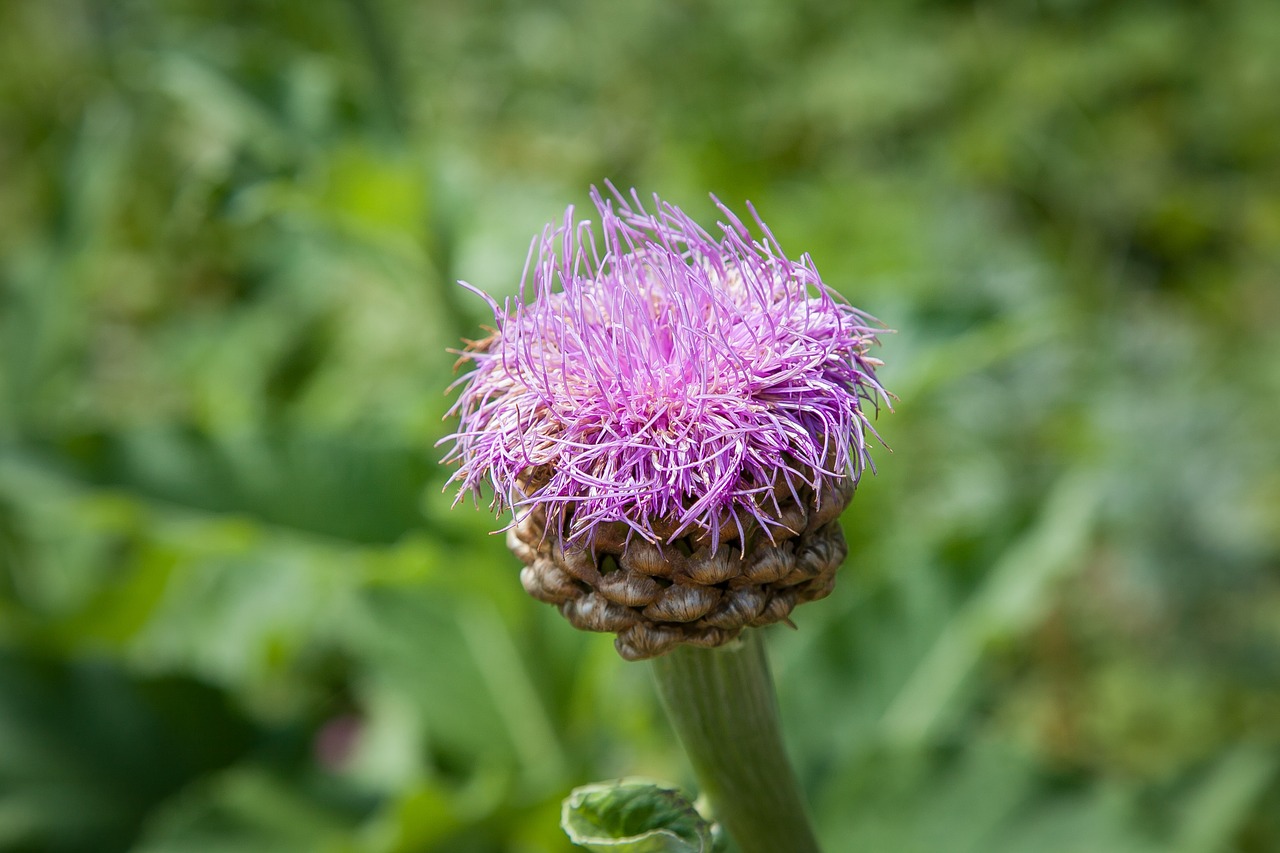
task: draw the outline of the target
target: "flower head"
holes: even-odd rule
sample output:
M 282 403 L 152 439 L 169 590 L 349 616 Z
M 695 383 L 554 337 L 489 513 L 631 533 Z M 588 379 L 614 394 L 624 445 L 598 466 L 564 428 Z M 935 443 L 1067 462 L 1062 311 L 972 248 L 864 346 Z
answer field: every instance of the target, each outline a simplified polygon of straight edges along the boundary
M 867 444 L 874 432 L 866 413 L 888 397 L 874 375 L 880 362 L 867 354 L 877 335 L 875 321 L 826 288 L 807 254 L 790 260 L 751 207 L 758 234 L 716 200 L 724 219 L 709 233 L 677 208 L 654 197 L 650 212 L 634 190 L 626 198 L 610 185 L 611 199 L 592 188 L 597 220 L 576 220 L 571 206 L 559 227 L 548 226 L 532 245 L 517 304 L 500 306 L 486 295 L 497 324 L 491 336 L 462 353 L 475 368 L 461 379 L 462 391 L 452 411 L 461 422 L 446 460 L 461 463 L 454 477 L 462 494 L 492 486 L 495 508 L 545 512 L 545 528 L 568 541 L 590 543 L 599 529 L 625 524 L 632 534 L 654 543 L 709 532 L 713 550 L 719 538 L 751 528 L 788 531 L 784 507 L 805 495 L 848 493 L 870 461 Z

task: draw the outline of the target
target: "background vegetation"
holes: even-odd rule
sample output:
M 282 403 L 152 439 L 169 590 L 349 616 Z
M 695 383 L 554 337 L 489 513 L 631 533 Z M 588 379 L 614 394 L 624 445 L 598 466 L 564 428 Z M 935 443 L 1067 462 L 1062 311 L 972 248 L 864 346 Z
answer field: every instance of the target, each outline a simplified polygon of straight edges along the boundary
M 641 667 L 617 661 L 608 638 L 579 635 L 525 595 L 487 513 L 450 505 L 438 459 L 454 343 L 484 320 L 483 305 L 452 281 L 512 293 L 530 237 L 604 178 L 656 192 L 711 221 L 710 190 L 737 208 L 751 198 L 790 251 L 811 251 L 828 281 L 898 331 L 882 348 L 898 411 L 878 424 L 889 446 L 845 517 L 852 553 L 833 598 L 797 612 L 798 631 L 770 631 L 788 733 L 830 851 L 1041 853 L 1280 850 L 1280 3 L 1229 2 L 720 0 L 515 3 L 508 0 L 8 0 L 0 15 L 0 849 L 18 851 L 561 851 L 557 804 L 572 786 L 629 773 L 690 782 Z

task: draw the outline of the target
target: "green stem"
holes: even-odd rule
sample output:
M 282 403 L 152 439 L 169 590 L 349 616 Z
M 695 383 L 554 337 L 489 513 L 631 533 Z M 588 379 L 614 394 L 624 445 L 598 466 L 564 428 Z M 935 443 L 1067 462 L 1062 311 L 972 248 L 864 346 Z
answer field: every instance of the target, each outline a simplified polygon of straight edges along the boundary
M 778 719 L 776 696 L 759 630 L 748 630 L 741 641 L 715 650 L 682 646 L 652 662 L 663 704 L 719 822 L 744 853 L 819 853 L 819 848 L 810 824 L 800 788 L 785 752 Z

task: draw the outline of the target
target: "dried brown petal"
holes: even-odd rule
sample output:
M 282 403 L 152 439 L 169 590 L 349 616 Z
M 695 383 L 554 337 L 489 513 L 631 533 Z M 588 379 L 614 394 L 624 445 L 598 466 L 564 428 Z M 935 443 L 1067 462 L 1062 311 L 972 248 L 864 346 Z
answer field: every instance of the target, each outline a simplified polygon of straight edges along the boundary
M 744 587 L 726 592 L 717 607 L 702 619 L 701 623 L 714 627 L 729 629 L 736 629 L 750 623 L 763 611 L 769 596 L 759 587 Z
M 674 574 L 677 562 L 683 562 L 683 555 L 673 547 L 664 549 L 655 544 L 639 538 L 634 538 L 623 552 L 620 558 L 621 567 L 627 571 L 655 577 L 669 578 Z
M 573 577 L 543 557 L 521 571 L 521 583 L 530 595 L 543 601 L 557 604 L 569 599 L 582 595 L 583 591 Z
M 835 583 L 835 573 L 833 572 L 814 580 L 803 590 L 802 600 L 806 602 L 819 600 L 826 597 L 833 591 Z
M 701 618 L 711 611 L 720 600 L 721 591 L 713 588 L 674 584 L 665 590 L 658 599 L 644 609 L 643 614 L 649 619 L 660 622 L 691 622 Z
M 710 530 L 702 530 L 694 531 L 689 537 L 696 547 L 710 547 L 714 538 L 719 546 L 723 547 L 728 543 L 738 543 L 738 548 L 741 552 L 741 539 L 745 536 L 749 544 L 754 528 L 754 521 L 748 518 L 736 522 L 732 519 L 726 519 L 721 525 L 714 537 Z M 740 532 L 739 528 L 739 522 L 744 527 Z
M 775 547 L 758 549 L 751 557 L 738 580 L 738 584 L 766 585 L 785 578 L 795 567 L 795 558 L 790 540 Z
M 825 478 L 821 481 L 823 485 L 814 502 L 816 506 L 809 516 L 808 531 L 815 531 L 838 518 L 851 501 L 855 485 L 849 477 L 834 481 Z
M 694 583 L 711 586 L 725 581 L 740 575 L 744 564 L 739 554 L 732 548 L 723 546 L 711 554 L 706 547 L 699 550 L 686 560 L 680 577 Z
M 520 579 L 523 587 L 529 595 L 541 601 L 549 603 L 560 603 L 551 598 L 541 585 L 539 573 L 529 566 L 525 566 L 520 573 Z
M 512 551 L 526 566 L 530 564 L 537 558 L 538 554 L 537 549 L 523 540 L 515 527 L 507 530 L 506 539 L 507 548 Z
M 597 588 L 601 595 L 618 604 L 633 607 L 643 607 L 656 601 L 665 588 L 649 576 L 619 571 L 603 576 Z
M 847 548 L 842 531 L 837 523 L 832 522 L 819 531 L 817 536 L 810 537 L 799 556 L 799 562 L 812 577 L 836 569 L 847 555 Z
M 691 645 L 707 648 L 713 648 L 723 645 L 731 640 L 739 634 L 741 629 L 726 630 L 721 628 L 711 627 L 698 630 L 692 630 L 685 633 L 681 642 Z
M 792 501 L 782 504 L 778 520 L 783 530 L 793 535 L 798 534 L 805 530 L 808 524 L 809 516 L 808 510 L 803 506 Z
M 637 613 L 629 608 L 611 602 L 598 593 L 589 593 L 580 597 L 566 601 L 561 606 L 561 611 L 571 624 L 582 630 L 598 632 L 617 632 L 637 624 L 639 617 Z
M 600 575 L 595 554 L 589 549 L 580 545 L 565 546 L 557 540 L 553 545 L 552 554 L 555 561 L 558 565 L 573 576 L 594 587 L 600 582 Z
M 759 616 L 752 620 L 749 624 L 753 626 L 762 626 L 781 621 L 788 618 L 796 603 L 796 596 L 789 590 L 782 590 L 774 593 L 770 598 L 766 606 Z
M 593 531 L 591 545 L 598 552 L 620 553 L 623 549 L 631 530 L 629 526 L 622 522 L 598 524 Z
M 615 648 L 624 659 L 633 661 L 651 658 L 666 653 L 682 642 L 686 635 L 680 629 L 646 623 L 638 623 L 619 633 L 615 641 Z

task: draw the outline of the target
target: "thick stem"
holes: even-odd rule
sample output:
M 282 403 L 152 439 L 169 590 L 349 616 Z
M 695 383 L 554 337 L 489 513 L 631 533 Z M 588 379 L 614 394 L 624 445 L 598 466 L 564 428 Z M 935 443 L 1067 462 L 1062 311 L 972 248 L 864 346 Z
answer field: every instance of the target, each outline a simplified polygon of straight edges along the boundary
M 747 630 L 741 642 L 712 650 L 683 645 L 652 662 L 663 704 L 718 819 L 743 853 L 818 853 L 819 848 L 812 830 L 798 783 L 785 752 L 778 719 L 776 696 L 759 630 Z

